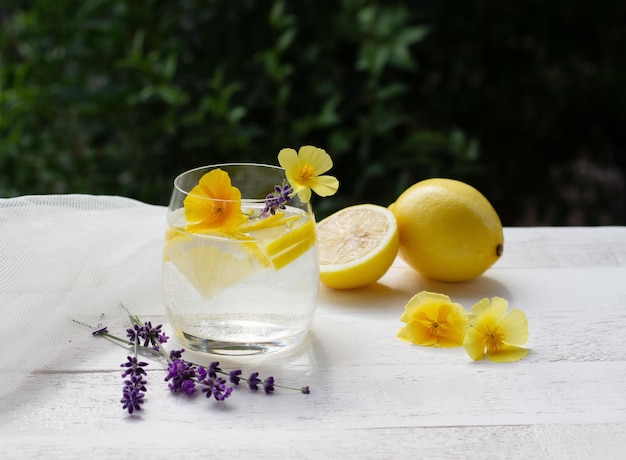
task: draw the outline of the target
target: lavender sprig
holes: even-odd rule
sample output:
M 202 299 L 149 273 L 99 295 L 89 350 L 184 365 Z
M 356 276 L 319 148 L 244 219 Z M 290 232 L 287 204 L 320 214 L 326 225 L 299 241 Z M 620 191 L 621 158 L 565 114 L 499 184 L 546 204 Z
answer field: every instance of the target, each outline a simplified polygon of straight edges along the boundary
M 122 378 L 128 377 L 124 382 L 123 395 L 121 401 L 123 408 L 127 410 L 129 414 L 133 414 L 133 412 L 141 410 L 141 405 L 145 403 L 144 399 L 146 390 L 145 386 L 147 382 L 143 377 L 147 374 L 143 368 L 149 364 L 145 362 L 138 362 L 136 355 L 134 357 L 128 356 L 126 363 L 122 363 L 119 367 L 126 367 L 126 370 L 122 374 Z
M 76 323 L 91 329 L 94 336 L 101 336 L 118 343 L 133 347 L 133 356 L 127 356 L 127 360 L 120 366 L 125 369 L 122 375 L 124 379 L 123 396 L 121 400 L 122 406 L 129 414 L 140 411 L 145 402 L 146 384 L 146 372 L 144 368 L 149 364 L 138 360 L 138 352 L 145 352 L 165 358 L 168 363 L 167 375 L 164 379 L 172 393 L 183 393 L 188 396 L 193 396 L 199 387 L 208 399 L 212 397 L 217 401 L 223 401 L 231 396 L 234 388 L 227 383 L 238 386 L 241 381 L 246 382 L 251 390 L 256 391 L 262 384 L 265 394 L 271 394 L 278 388 L 296 390 L 304 394 L 310 394 L 310 387 L 295 388 L 276 384 L 273 376 L 260 380 L 258 372 L 253 372 L 248 378 L 242 377 L 242 369 L 237 369 L 226 372 L 221 369 L 217 360 L 205 367 L 183 359 L 184 349 L 167 351 L 162 347 L 169 339 L 162 330 L 162 325 L 153 326 L 151 322 L 143 322 L 136 316 L 129 314 L 132 327 L 126 329 L 126 340 L 111 334 L 106 326 L 98 324 L 95 328 L 87 324 L 74 320 Z
M 219 370 L 217 361 L 213 363 L 207 368 L 186 361 L 181 358 L 184 351 L 183 349 L 170 352 L 171 363 L 168 366 L 168 374 L 164 380 L 172 382 L 168 384 L 170 391 L 175 393 L 180 392 L 190 396 L 196 392 L 197 384 L 202 385 L 201 391 L 206 393 L 207 398 L 213 397 L 219 401 L 223 401 L 229 397 L 233 391 L 232 387 L 226 386 L 226 380 L 218 376 L 215 369 Z
M 168 374 L 164 380 L 171 381 L 169 387 L 172 392 L 183 392 L 190 395 L 196 391 L 196 382 L 206 386 L 201 391 L 207 392 L 206 397 L 213 396 L 220 401 L 229 397 L 233 389 L 226 385 L 227 381 L 219 375 L 228 376 L 228 382 L 238 386 L 241 380 L 247 382 L 250 389 L 256 391 L 262 383 L 266 394 L 272 393 L 276 386 L 273 375 L 264 380 L 258 379 L 259 372 L 252 373 L 249 378 L 241 377 L 242 369 L 237 369 L 226 372 L 219 367 L 219 362 L 214 361 L 207 367 L 200 366 L 180 359 L 185 350 L 183 349 L 170 352 L 170 357 L 174 356 L 173 360 L 168 367 Z M 298 390 L 307 395 L 310 391 L 308 387 L 304 387 Z M 278 386 L 282 388 L 293 389 L 295 388 Z
M 286 209 L 286 204 L 292 201 L 293 187 L 287 182 L 280 185 L 276 185 L 273 192 L 270 193 L 266 196 L 265 205 L 260 217 L 268 217 L 271 215 L 275 215 L 277 211 Z
M 169 338 L 161 331 L 162 325 L 153 327 L 150 321 L 141 324 L 137 318 L 131 315 L 131 319 L 134 323 L 132 328 L 127 329 L 127 335 L 129 342 L 133 343 L 137 341 L 143 340 L 143 347 L 147 348 L 150 344 L 152 349 L 156 351 L 160 351 L 160 344 L 166 343 Z
M 126 369 L 120 376 L 127 379 L 124 380 L 123 395 L 121 400 L 122 408 L 127 410 L 130 415 L 135 411 L 139 411 L 144 403 L 147 382 L 144 378 L 146 375 L 144 368 L 149 363 L 138 361 L 137 357 L 138 351 L 139 336 L 137 333 L 133 338 L 132 342 L 128 342 L 133 345 L 134 356 L 127 356 L 127 361 L 119 366 Z M 107 326 L 98 328 L 98 335 L 109 335 Z

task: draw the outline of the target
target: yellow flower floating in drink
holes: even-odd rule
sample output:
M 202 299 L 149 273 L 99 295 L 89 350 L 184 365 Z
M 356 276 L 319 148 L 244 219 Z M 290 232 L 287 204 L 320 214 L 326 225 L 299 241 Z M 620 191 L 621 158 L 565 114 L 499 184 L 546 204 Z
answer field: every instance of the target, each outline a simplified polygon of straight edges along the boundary
M 195 232 L 211 229 L 219 229 L 226 232 L 235 230 L 248 219 L 241 211 L 241 191 L 232 185 L 228 173 L 218 168 L 203 175 L 198 184 L 189 193 L 184 200 L 185 219 L 189 222 L 188 229 Z

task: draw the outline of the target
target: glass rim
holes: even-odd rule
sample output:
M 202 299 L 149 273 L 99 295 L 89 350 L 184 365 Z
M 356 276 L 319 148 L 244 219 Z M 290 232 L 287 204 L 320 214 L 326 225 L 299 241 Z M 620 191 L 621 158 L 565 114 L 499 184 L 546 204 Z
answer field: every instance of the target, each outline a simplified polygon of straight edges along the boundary
M 201 195 L 191 193 L 191 190 L 185 190 L 179 185 L 183 178 L 183 177 L 202 170 L 206 170 L 208 171 L 224 167 L 260 167 L 280 171 L 285 171 L 283 167 L 263 163 L 243 162 L 232 162 L 228 163 L 222 163 L 206 165 L 187 170 L 177 175 L 173 180 L 174 189 L 186 196 L 191 196 L 203 199 L 209 201 L 230 202 L 261 203 L 266 202 L 267 195 L 261 198 L 241 198 L 241 200 L 235 200 L 216 198 L 212 198 Z M 274 191 L 273 190 L 268 190 L 268 194 Z M 231 184 L 238 188 L 236 184 Z M 277 186 L 282 184 L 273 184 Z

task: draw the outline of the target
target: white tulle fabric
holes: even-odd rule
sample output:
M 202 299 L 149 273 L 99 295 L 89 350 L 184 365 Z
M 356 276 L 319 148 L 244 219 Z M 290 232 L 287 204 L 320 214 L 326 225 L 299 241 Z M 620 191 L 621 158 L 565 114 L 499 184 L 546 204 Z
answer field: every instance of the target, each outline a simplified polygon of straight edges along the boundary
M 58 345 L 77 338 L 77 334 L 88 336 L 89 332 L 76 326 L 72 319 L 95 321 L 104 313 L 119 312 L 120 303 L 127 305 L 136 315 L 162 314 L 161 279 L 161 264 L 166 208 L 146 204 L 123 197 L 80 195 L 49 195 L 0 199 L 0 340 L 0 402 L 19 387 L 33 370 L 44 365 L 57 351 Z

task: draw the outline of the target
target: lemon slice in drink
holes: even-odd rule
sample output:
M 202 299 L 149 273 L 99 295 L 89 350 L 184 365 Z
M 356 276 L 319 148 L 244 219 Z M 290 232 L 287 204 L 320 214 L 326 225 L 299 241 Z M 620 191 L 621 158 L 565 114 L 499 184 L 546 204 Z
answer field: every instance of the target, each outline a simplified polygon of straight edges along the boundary
M 275 270 L 280 270 L 298 258 L 313 246 L 316 241 L 314 220 L 307 215 L 301 214 L 288 215 L 283 212 L 278 212 L 273 215 L 264 218 L 252 219 L 247 223 L 239 227 L 238 234 L 240 238 L 250 238 L 258 242 L 259 247 L 267 257 Z
M 265 246 L 265 250 L 275 270 L 279 270 L 294 261 L 312 247 L 316 243 L 315 224 L 313 219 L 308 219 L 271 241 Z
M 221 236 L 215 232 L 210 234 L 196 233 L 192 235 L 175 232 L 170 232 L 166 237 L 164 256 L 167 262 L 171 261 L 192 286 L 205 298 L 209 298 L 271 267 L 270 261 L 254 242 L 235 239 L 226 235 Z
M 268 269 L 279 270 L 285 267 L 302 255 L 315 244 L 315 224 L 313 220 L 299 215 L 288 216 L 278 215 L 253 221 L 240 227 L 238 232 L 226 235 L 216 231 L 201 231 L 185 234 L 171 229 L 167 231 L 164 258 L 166 262 L 171 261 L 178 270 L 203 297 L 208 298 Z
M 323 284 L 336 289 L 349 289 L 365 286 L 376 281 L 386 273 L 396 257 L 399 245 L 399 236 L 395 216 L 387 208 L 370 204 L 363 204 L 345 208 L 331 215 L 317 224 L 317 234 L 320 258 L 320 277 Z
M 245 225 L 239 228 L 242 238 L 251 238 L 257 242 L 260 249 L 266 256 L 275 270 L 280 270 L 298 258 L 313 246 L 316 241 L 314 220 L 304 215 L 295 215 L 287 216 L 278 214 Z
M 283 227 L 289 225 L 294 221 L 298 219 L 298 215 L 285 216 L 284 212 L 277 212 L 276 214 L 261 218 L 252 218 L 238 228 L 238 232 L 241 233 L 247 234 L 267 229 L 275 229 L 278 227 Z

